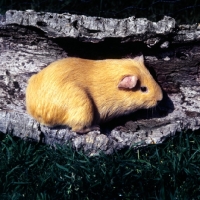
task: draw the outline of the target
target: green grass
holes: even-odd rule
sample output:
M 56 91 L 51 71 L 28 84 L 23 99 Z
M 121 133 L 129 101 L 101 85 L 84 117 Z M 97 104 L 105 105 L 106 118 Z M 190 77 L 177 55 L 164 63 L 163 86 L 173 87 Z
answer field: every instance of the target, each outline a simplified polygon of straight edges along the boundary
M 36 11 L 44 11 L 62 13 L 67 12 L 75 14 L 81 14 L 93 16 L 109 17 L 114 18 L 123 18 L 132 16 L 148 18 L 150 20 L 157 21 L 163 18 L 164 14 L 175 18 L 178 23 L 189 23 L 191 24 L 200 22 L 200 4 L 199 0 L 162 0 L 132 0 L 134 1 L 126 0 L 64 0 L 32 0 L 28 1 L 18 0 L 0 0 L 0 13 L 5 13 L 6 10 L 11 9 L 24 10 L 28 9 L 32 9 Z
M 36 199 L 40 200 L 45 199 L 143 199 L 200 199 L 200 132 L 180 133 L 162 144 L 156 145 L 150 145 L 145 148 L 136 150 L 128 149 L 109 155 L 102 155 L 94 157 L 87 157 L 81 152 L 76 152 L 69 146 L 59 146 L 55 149 L 50 146 L 27 142 L 21 140 L 10 136 L 1 134 L 0 151 L 0 199 Z

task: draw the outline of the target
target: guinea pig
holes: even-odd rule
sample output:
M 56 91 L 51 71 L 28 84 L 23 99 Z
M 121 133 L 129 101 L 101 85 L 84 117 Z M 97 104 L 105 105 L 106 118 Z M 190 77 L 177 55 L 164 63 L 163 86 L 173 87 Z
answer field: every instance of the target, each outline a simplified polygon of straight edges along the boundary
M 158 102 L 162 100 L 163 97 L 161 89 L 144 65 L 144 60 L 143 56 L 139 56 L 132 59 L 117 59 L 91 60 L 71 57 L 59 60 L 54 62 L 30 78 L 28 84 L 26 91 L 26 104 L 27 112 L 42 124 L 49 126 L 66 125 L 72 128 L 72 131 L 80 133 L 86 133 L 92 130 L 98 130 L 98 124 L 109 120 L 115 117 L 133 112 L 139 109 L 143 108 L 147 109 L 156 106 Z

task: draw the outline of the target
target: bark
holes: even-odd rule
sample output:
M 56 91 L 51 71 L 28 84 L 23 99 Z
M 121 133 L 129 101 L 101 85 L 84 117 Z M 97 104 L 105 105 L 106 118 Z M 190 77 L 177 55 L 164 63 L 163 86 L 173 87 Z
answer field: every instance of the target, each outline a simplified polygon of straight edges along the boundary
M 191 129 L 196 130 L 200 128 L 200 68 L 200 24 L 188 25 L 176 25 L 174 18 L 166 17 L 158 22 L 152 22 L 144 18 L 109 19 L 96 17 L 89 17 L 78 15 L 62 14 L 35 12 L 31 10 L 26 11 L 7 11 L 6 16 L 0 16 L 0 52 L 1 56 L 0 71 L 0 131 L 4 133 L 9 133 L 22 138 L 54 145 L 57 143 L 62 144 L 70 142 L 77 149 L 82 149 L 90 155 L 96 154 L 100 151 L 107 153 L 111 153 L 115 150 L 135 145 L 145 145 L 153 143 L 159 143 L 163 141 L 168 137 L 173 135 L 178 131 Z M 52 129 L 41 125 L 33 119 L 26 113 L 25 106 L 25 90 L 29 77 L 33 74 L 39 71 L 50 63 L 58 59 L 69 56 L 73 56 L 91 59 L 118 58 L 134 56 L 141 53 L 144 55 L 146 65 L 155 78 L 162 87 L 164 94 L 164 98 L 160 105 L 155 109 L 138 111 L 128 116 L 115 119 L 108 123 L 101 126 L 101 131 L 92 131 L 84 135 L 79 135 L 67 129 L 57 128 Z

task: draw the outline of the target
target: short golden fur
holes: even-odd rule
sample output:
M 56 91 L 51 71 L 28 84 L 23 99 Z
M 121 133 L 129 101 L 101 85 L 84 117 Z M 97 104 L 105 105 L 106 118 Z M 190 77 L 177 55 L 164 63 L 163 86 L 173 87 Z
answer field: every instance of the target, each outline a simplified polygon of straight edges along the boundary
M 157 105 L 158 101 L 162 100 L 162 92 L 160 88 L 144 65 L 142 56 L 132 59 L 119 59 L 91 60 L 76 58 L 68 58 L 56 61 L 52 63 L 37 74 L 32 76 L 29 81 L 26 92 L 26 104 L 28 113 L 41 123 L 49 126 L 62 125 L 67 125 L 71 127 L 73 131 L 80 132 L 89 131 L 93 125 L 97 125 L 101 122 L 106 121 L 114 117 L 132 112 L 142 108 L 149 108 Z M 137 84 L 131 88 L 126 88 L 126 84 L 130 84 L 130 80 L 123 77 L 134 77 Z M 147 91 L 141 91 L 142 86 L 147 87 Z M 122 81 L 124 78 L 125 86 Z

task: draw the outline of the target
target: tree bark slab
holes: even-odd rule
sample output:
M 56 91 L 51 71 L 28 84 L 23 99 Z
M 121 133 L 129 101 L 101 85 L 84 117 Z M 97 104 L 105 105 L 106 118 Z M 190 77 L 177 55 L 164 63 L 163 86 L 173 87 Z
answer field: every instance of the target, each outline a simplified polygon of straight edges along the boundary
M 1 56 L 0 69 L 0 131 L 4 133 L 10 132 L 14 135 L 22 138 L 54 145 L 57 143 L 62 144 L 70 142 L 77 149 L 82 149 L 90 155 L 96 154 L 100 151 L 107 153 L 111 153 L 116 150 L 126 147 L 159 143 L 179 131 L 191 129 L 196 130 L 200 128 L 200 73 L 199 69 L 200 65 L 200 24 L 177 26 L 173 18 L 167 17 L 156 23 L 143 18 L 138 19 L 133 17 L 125 19 L 108 19 L 96 17 L 89 17 L 78 15 L 47 13 L 36 12 L 29 10 L 27 11 L 7 11 L 6 16 L 0 16 L 0 52 Z M 66 128 L 51 128 L 41 125 L 33 119 L 26 113 L 25 106 L 25 90 L 27 85 L 27 81 L 32 74 L 36 73 L 45 67 L 50 63 L 58 59 L 69 56 L 73 56 L 91 59 L 118 58 L 135 56 L 140 53 L 144 55 L 146 65 L 154 77 L 162 87 L 164 94 L 164 98 L 160 105 L 155 109 L 138 111 L 128 116 L 115 119 L 108 123 L 101 126 L 101 131 L 92 131 L 84 135 L 79 135 Z

